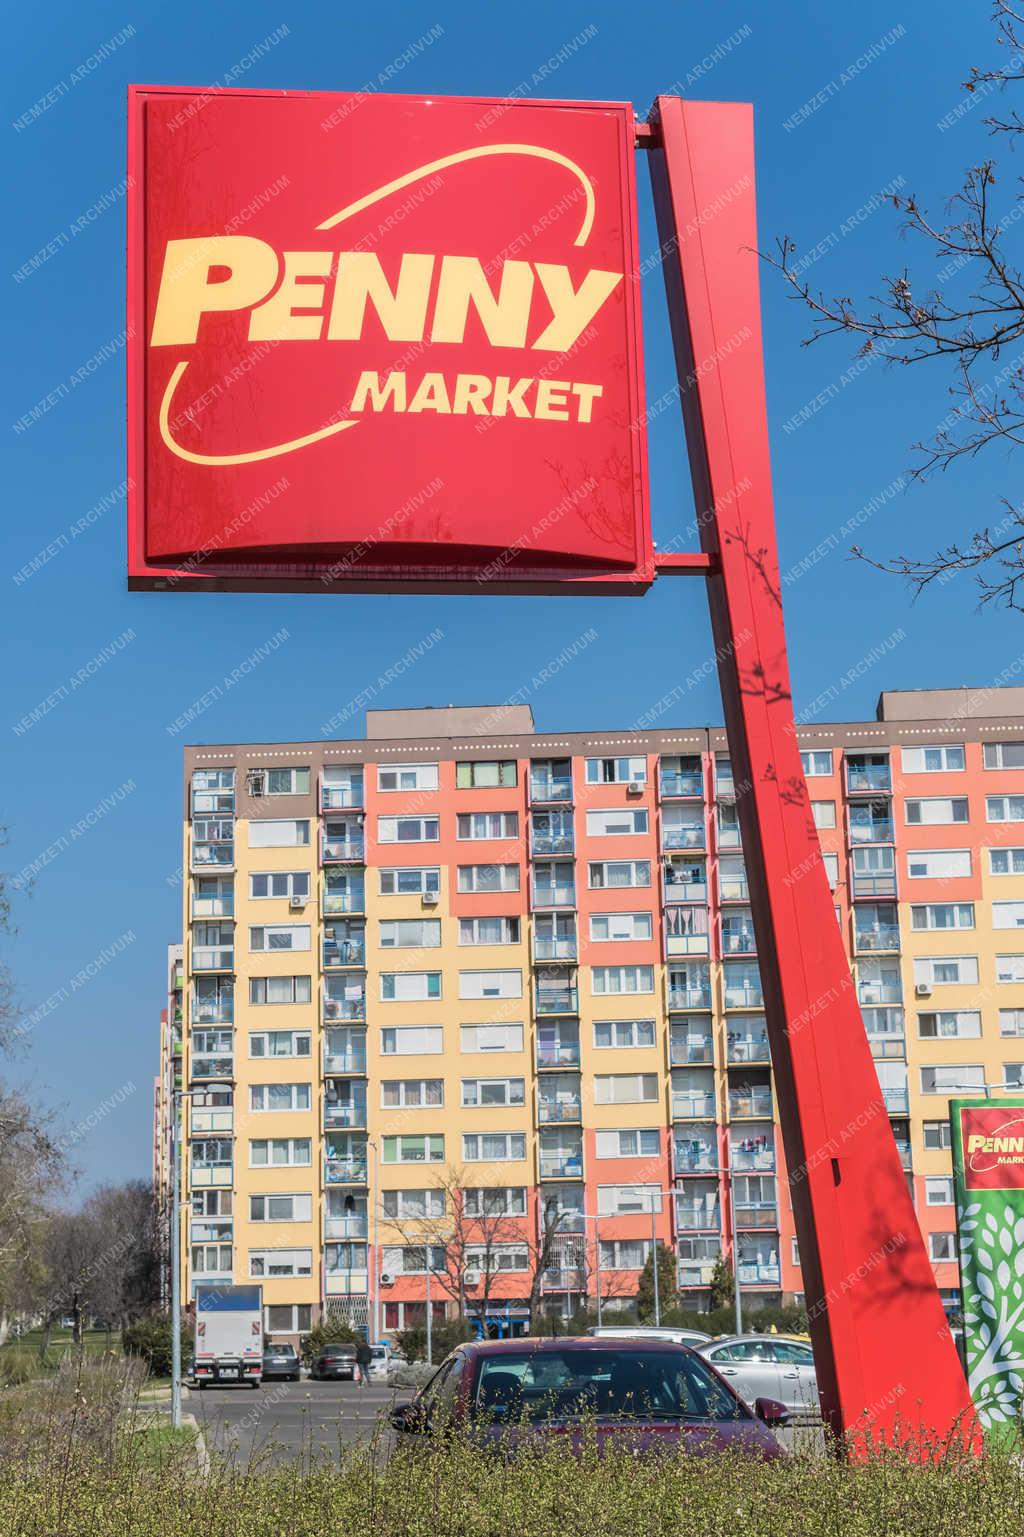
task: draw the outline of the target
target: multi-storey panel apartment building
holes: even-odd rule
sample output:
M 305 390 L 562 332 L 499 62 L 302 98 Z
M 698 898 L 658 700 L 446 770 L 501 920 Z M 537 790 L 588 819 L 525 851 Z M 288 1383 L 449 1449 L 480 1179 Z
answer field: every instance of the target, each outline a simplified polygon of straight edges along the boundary
M 185 1084 L 186 1293 L 198 1281 L 262 1281 L 270 1331 L 295 1334 L 325 1311 L 391 1330 L 423 1319 L 429 1280 L 434 1310 L 452 1306 L 452 1282 L 494 1327 L 524 1329 L 530 1298 L 567 1315 L 586 1297 L 612 1307 L 630 1299 L 654 1237 L 674 1248 L 683 1298 L 701 1306 L 718 1255 L 732 1264 L 748 1305 L 800 1298 L 803 1289 L 773 1085 L 733 780 L 724 731 L 706 728 L 537 735 L 528 707 L 368 711 L 366 740 L 198 747 L 186 749 Z M 939 1283 L 952 1306 L 957 1280 L 947 1120 L 949 1094 L 1024 1080 L 1024 688 L 883 694 L 877 721 L 808 726 L 799 731 L 811 807 L 879 1078 Z

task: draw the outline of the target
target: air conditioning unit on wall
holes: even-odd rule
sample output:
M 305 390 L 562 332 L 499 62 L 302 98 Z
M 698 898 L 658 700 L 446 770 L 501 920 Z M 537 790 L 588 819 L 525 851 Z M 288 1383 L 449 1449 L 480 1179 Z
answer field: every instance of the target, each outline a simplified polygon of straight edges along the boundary
M 433 891 L 427 891 L 422 894 L 422 906 L 436 906 L 439 902 L 439 896 L 437 892 Z
M 644 791 L 644 787 L 641 783 L 630 782 L 627 787 L 627 796 L 639 797 L 643 795 Z

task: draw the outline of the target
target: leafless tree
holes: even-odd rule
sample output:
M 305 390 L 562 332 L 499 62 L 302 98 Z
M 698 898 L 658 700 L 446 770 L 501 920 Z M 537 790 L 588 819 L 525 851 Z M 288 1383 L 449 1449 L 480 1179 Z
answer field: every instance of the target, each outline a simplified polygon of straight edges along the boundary
M 62 1183 L 65 1169 L 63 1156 L 53 1130 L 53 1117 L 33 1106 L 23 1092 L 0 1083 L 0 1323 L 4 1323 L 14 1314 L 30 1309 L 47 1274 L 45 1249 L 52 1203 Z
M 1013 249 L 1024 207 L 1019 177 L 1009 183 L 1017 190 L 1001 194 L 994 156 L 966 169 L 961 187 L 950 197 L 943 217 L 933 217 L 914 194 L 893 193 L 889 201 L 902 217 L 904 232 L 924 242 L 925 253 L 941 265 L 930 280 L 905 268 L 881 277 L 881 291 L 859 305 L 851 296 L 829 296 L 806 281 L 794 242 L 785 235 L 766 259 L 782 273 L 796 298 L 808 307 L 814 320 L 805 346 L 839 332 L 858 341 L 858 356 L 881 355 L 891 364 L 910 365 L 940 359 L 951 369 L 952 408 L 929 440 L 913 444 L 918 457 L 910 475 L 918 479 L 976 456 L 995 443 L 1011 451 L 1024 442 L 1024 355 L 1017 348 L 1024 336 L 1024 272 Z M 925 556 L 903 555 L 873 560 L 855 545 L 852 552 L 878 569 L 908 578 L 916 595 L 951 572 L 971 571 L 981 592 L 981 601 L 1024 612 L 1024 506 L 1004 497 L 1000 516 L 967 537 Z M 972 68 L 963 85 L 966 109 L 991 93 L 995 104 L 1024 80 L 1024 14 L 1020 0 L 995 0 L 993 19 L 1005 62 L 990 69 Z M 1024 130 L 1021 114 L 1011 106 L 1008 112 L 993 112 L 983 120 L 991 135 L 1014 146 Z M 943 288 L 961 272 L 967 280 L 966 292 Z

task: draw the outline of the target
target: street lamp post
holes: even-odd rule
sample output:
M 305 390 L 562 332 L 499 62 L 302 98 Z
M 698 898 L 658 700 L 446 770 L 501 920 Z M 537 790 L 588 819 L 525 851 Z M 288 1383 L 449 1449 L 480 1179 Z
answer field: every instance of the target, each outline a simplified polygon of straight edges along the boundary
M 373 1212 L 372 1235 L 373 1258 L 372 1263 L 372 1335 L 374 1343 L 380 1339 L 380 1257 L 379 1234 L 379 1172 L 378 1151 L 376 1141 L 368 1136 L 367 1145 L 373 1155 L 373 1183 L 369 1196 Z
M 431 1259 L 428 1243 L 427 1250 L 426 1279 L 426 1355 L 428 1367 L 433 1365 L 432 1312 L 431 1267 Z
M 171 1275 L 171 1414 L 172 1428 L 181 1428 L 181 1357 L 180 1342 L 181 1284 L 180 1225 L 181 1211 L 180 1186 L 180 1119 L 183 1102 L 192 1097 L 192 1091 L 175 1088 L 173 1092 L 171 1185 L 172 1189 L 170 1251 Z
M 735 1333 L 739 1336 L 743 1331 L 743 1320 L 739 1264 L 737 1219 L 731 1148 L 729 1158 L 723 1171 L 728 1191 L 730 1214 L 730 1233 L 733 1258 L 734 1284 Z
M 661 1320 L 660 1293 L 658 1266 L 655 1196 L 653 1190 L 650 1194 L 651 1209 L 652 1272 L 653 1278 L 655 1326 L 660 1327 Z

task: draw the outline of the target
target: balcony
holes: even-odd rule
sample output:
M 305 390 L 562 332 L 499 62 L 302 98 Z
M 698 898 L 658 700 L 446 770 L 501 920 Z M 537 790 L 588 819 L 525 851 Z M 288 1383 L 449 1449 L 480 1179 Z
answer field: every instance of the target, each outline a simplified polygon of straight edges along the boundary
M 781 1273 L 778 1261 L 739 1261 L 736 1270 L 736 1276 L 740 1286 L 779 1286 L 781 1282 Z
M 536 804 L 563 804 L 572 802 L 572 775 L 538 774 L 530 774 L 530 802 Z
M 906 1057 L 906 1045 L 905 1036 L 868 1037 L 872 1057 L 876 1060 L 891 1060 L 904 1061 Z
M 346 785 L 332 785 L 322 784 L 321 789 L 321 810 L 325 812 L 362 808 L 364 803 L 364 794 L 363 787 L 361 783 Z
M 663 874 L 663 901 L 668 904 L 694 903 L 707 906 L 708 898 L 708 888 L 705 865 L 701 862 L 665 860 Z
M 910 1143 L 906 1141 L 897 1140 L 896 1144 L 901 1166 L 904 1170 L 908 1172 L 912 1170 L 912 1147 Z
M 725 1009 L 757 1009 L 763 1007 L 764 1001 L 760 980 L 749 979 L 731 982 L 726 975 L 723 988 L 724 1004 Z
M 233 1003 L 232 999 L 200 1000 L 193 1000 L 191 1011 L 191 1026 L 224 1025 L 233 1023 Z
M 229 1106 L 202 1108 L 193 1106 L 190 1118 L 190 1134 L 230 1134 L 234 1131 L 233 1120 L 233 1108 Z
M 322 912 L 325 917 L 365 912 L 365 892 L 362 886 L 356 889 L 337 892 L 333 892 L 328 889 L 324 891 L 322 901 Z
M 713 1143 L 697 1139 L 689 1139 L 685 1136 L 677 1136 L 673 1150 L 673 1168 L 676 1176 L 705 1175 L 717 1175 L 718 1171 L 717 1149 Z
M 365 858 L 365 840 L 361 838 L 353 838 L 341 839 L 329 838 L 325 835 L 321 841 L 321 864 L 326 865 L 349 863 L 363 863 Z
M 901 949 L 899 924 L 877 924 L 865 925 L 858 922 L 855 910 L 854 939 L 855 952 L 897 952 Z
M 892 844 L 894 840 L 894 824 L 891 816 L 889 801 L 877 803 L 867 803 L 851 805 L 849 816 L 850 843 L 854 845 L 873 844 Z
M 909 1113 L 909 1092 L 907 1087 L 890 1087 L 882 1086 L 882 1099 L 887 1111 L 891 1114 L 900 1114 L 905 1115 Z
M 770 1065 L 770 1051 L 766 1028 L 760 1031 L 741 1033 L 728 1030 L 726 1044 L 726 1060 L 728 1066 L 747 1065 Z
M 353 966 L 363 966 L 365 962 L 365 944 L 362 936 L 343 939 L 324 939 L 322 949 L 323 969 L 341 968 Z
M 710 1287 L 716 1265 L 711 1261 L 699 1261 L 679 1260 L 677 1274 L 677 1285 L 679 1290 L 690 1290 Z
M 694 1201 L 676 1198 L 676 1225 L 678 1230 L 697 1231 L 718 1231 L 720 1226 L 720 1216 L 717 1201 L 710 1205 L 702 1200 Z
M 568 935 L 539 935 L 535 925 L 533 937 L 533 958 L 535 962 L 546 962 L 563 960 L 568 961 L 576 961 L 578 947 L 575 933 Z
M 717 1111 L 715 1092 L 672 1091 L 672 1120 L 707 1119 L 715 1119 Z
M 771 1173 L 775 1171 L 776 1165 L 775 1151 L 769 1136 L 767 1145 L 751 1146 L 744 1146 L 744 1141 L 753 1142 L 758 1139 L 745 1139 L 730 1144 L 729 1155 L 731 1174 L 750 1173 Z
M 367 1104 L 365 1098 L 350 1100 L 324 1101 L 324 1126 L 326 1130 L 339 1129 L 351 1129 L 365 1130 L 367 1126 Z
M 226 869 L 234 867 L 234 841 L 225 842 L 215 842 L 193 843 L 191 853 L 191 866 L 193 870 L 203 871 L 212 868 Z
M 366 1240 L 368 1236 L 368 1216 L 364 1213 L 339 1216 L 324 1215 L 324 1240 Z
M 895 870 L 884 872 L 860 873 L 854 870 L 852 876 L 852 897 L 857 898 L 876 898 L 895 897 L 897 893 L 896 877 Z
M 333 1053 L 325 1049 L 323 1056 L 323 1071 L 325 1075 L 344 1075 L 365 1076 L 367 1068 L 366 1050 L 351 1050 L 340 1053 Z
M 532 907 L 537 908 L 564 907 L 574 908 L 576 899 L 574 882 L 542 882 L 534 879 L 532 883 Z
M 706 836 L 703 824 L 669 824 L 663 818 L 661 832 L 661 849 L 666 850 L 704 850 L 706 846 Z
M 362 1185 L 367 1184 L 367 1160 L 339 1158 L 333 1158 L 329 1155 L 325 1158 L 324 1169 L 324 1179 L 326 1184 L 337 1185 L 341 1184 Z
M 580 1066 L 580 1047 L 578 1040 L 547 1044 L 538 1043 L 536 1055 L 536 1065 L 538 1069 L 550 1069 Z
M 546 1152 L 542 1150 L 539 1154 L 539 1178 L 543 1180 L 581 1179 L 583 1172 L 582 1152 Z
M 704 1034 L 680 1032 L 670 1032 L 670 1063 L 674 1066 L 699 1065 L 712 1065 L 714 1060 L 714 1047 L 713 1038 L 710 1033 Z
M 538 1100 L 538 1120 L 540 1124 L 579 1124 L 582 1119 L 582 1098 L 561 1096 L 555 1099 L 542 1096 Z
M 727 868 L 726 861 L 722 860 L 719 867 L 719 877 L 720 899 L 723 903 L 742 902 L 746 903 L 750 901 L 750 895 L 749 886 L 745 871 L 737 871 Z
M 711 986 L 707 967 L 696 963 L 685 968 L 669 968 L 667 978 L 667 1002 L 670 1011 L 694 1009 L 708 1011 L 711 1007 Z
M 233 945 L 193 945 L 192 950 L 192 968 L 194 973 L 209 972 L 232 972 L 234 968 L 234 954 Z
M 325 992 L 323 999 L 323 1022 L 328 1023 L 335 1023 L 343 1021 L 358 1022 L 366 1022 L 366 995 L 364 990 L 357 995 L 341 996 L 332 996 Z
M 576 1015 L 578 1011 L 578 987 L 575 983 L 567 981 L 558 981 L 546 983 L 537 978 L 535 989 L 535 1013 L 542 1016 L 557 1015 Z
M 708 955 L 710 947 L 709 918 L 708 908 L 694 905 L 678 905 L 667 908 L 664 917 L 666 958 L 689 955 Z
M 668 770 L 662 769 L 659 778 L 659 791 L 662 799 L 677 798 L 703 798 L 704 791 L 703 776 L 700 770 Z
M 531 829 L 530 845 L 531 857 L 571 856 L 574 852 L 574 836 L 572 830 L 560 832 L 548 832 L 542 833 Z
M 736 1201 L 735 1206 L 736 1224 L 738 1229 L 766 1229 L 778 1230 L 778 1210 L 775 1202 L 744 1202 Z
M 231 1164 L 204 1165 L 193 1162 L 189 1170 L 189 1183 L 191 1188 L 230 1187 L 233 1183 L 233 1168 Z
M 771 1119 L 773 1115 L 772 1095 L 769 1087 L 746 1090 L 729 1090 L 728 1099 L 730 1119 L 749 1118 L 764 1118 Z
M 847 758 L 847 789 L 850 794 L 877 792 L 891 792 L 892 787 L 891 770 L 889 763 L 879 764 L 860 763 Z
M 365 1296 L 367 1291 L 368 1272 L 364 1269 L 360 1271 L 325 1271 L 324 1282 L 325 1296 Z
M 860 1004 L 868 1006 L 893 1005 L 902 1004 L 902 983 L 898 976 L 891 979 L 868 976 L 859 976 L 857 984 L 857 996 Z
M 190 1081 L 201 1079 L 231 1079 L 234 1073 L 233 1054 L 192 1056 L 190 1063 Z M 181 1048 L 179 1044 L 174 1051 L 174 1055 L 180 1055 Z
M 743 955 L 751 955 L 757 952 L 754 931 L 752 922 L 737 923 L 730 920 L 722 922 L 722 956 Z

